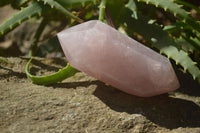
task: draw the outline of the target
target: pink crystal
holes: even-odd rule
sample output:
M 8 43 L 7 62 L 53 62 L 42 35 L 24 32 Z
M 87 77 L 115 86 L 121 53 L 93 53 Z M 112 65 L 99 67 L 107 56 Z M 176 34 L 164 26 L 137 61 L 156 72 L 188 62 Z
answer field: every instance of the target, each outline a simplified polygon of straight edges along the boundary
M 113 28 L 101 22 L 96 20 L 92 20 L 65 30 L 59 33 L 58 37 L 64 52 L 70 64 L 75 68 L 88 74 L 125 92 L 130 94 L 144 97 L 148 97 L 172 91 L 179 88 L 179 84 L 178 80 L 169 60 L 165 57 L 157 53 L 152 50 L 127 36 L 119 32 Z

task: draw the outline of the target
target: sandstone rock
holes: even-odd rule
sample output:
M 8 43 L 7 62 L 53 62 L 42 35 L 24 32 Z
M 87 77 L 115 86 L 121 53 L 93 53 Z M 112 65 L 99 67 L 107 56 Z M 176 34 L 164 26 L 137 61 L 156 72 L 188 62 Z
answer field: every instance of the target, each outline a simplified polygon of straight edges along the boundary
M 194 81 L 190 75 L 181 71 L 177 70 L 177 75 L 180 79 L 181 87 L 180 89 L 166 95 L 157 96 L 149 98 L 143 98 L 137 97 L 123 93 L 81 72 L 72 77 L 67 79 L 61 83 L 48 86 L 43 86 L 32 84 L 26 77 L 24 70 L 29 59 L 25 57 L 10 57 L 5 59 L 14 65 L 0 63 L 0 114 L 0 133 L 8 133 L 12 132 L 19 133 L 42 133 L 46 132 L 53 133 L 57 132 L 78 133 L 133 133 L 137 132 L 142 133 L 200 133 L 200 91 L 198 82 Z M 63 58 L 36 58 L 34 57 L 31 68 L 31 72 L 45 75 L 58 70 L 66 65 L 66 60 Z M 54 115 L 50 120 L 44 118 Z

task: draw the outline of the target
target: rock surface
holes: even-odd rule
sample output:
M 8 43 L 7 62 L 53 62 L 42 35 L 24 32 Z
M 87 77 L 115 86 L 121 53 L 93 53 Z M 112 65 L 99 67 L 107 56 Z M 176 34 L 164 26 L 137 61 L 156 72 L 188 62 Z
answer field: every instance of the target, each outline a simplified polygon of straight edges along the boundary
M 147 97 L 153 96 L 161 94 L 172 91 L 179 88 L 179 83 L 169 60 L 165 57 L 159 54 L 148 48 L 136 41 L 105 24 L 100 21 L 96 20 L 92 20 L 76 26 L 72 27 L 61 32 L 58 35 L 61 45 L 66 56 L 71 65 L 77 69 L 86 73 L 127 93 L 138 96 Z
M 81 72 L 76 74 L 75 76 L 64 81 L 50 86 L 41 86 L 32 84 L 26 77 L 24 70 L 28 59 L 23 57 L 19 58 L 6 58 L 11 64 L 0 63 L 0 133 L 8 133 L 12 132 L 21 133 L 87 133 L 100 133 L 104 132 L 109 133 L 160 133 L 200 133 L 200 88 L 198 84 L 193 81 L 191 77 L 177 70 L 177 74 L 181 84 L 181 88 L 174 92 L 149 98 L 141 98 L 124 93 L 93 78 Z M 34 58 L 32 62 L 31 69 L 32 74 L 42 75 L 51 73 L 66 65 L 65 59 L 61 58 L 53 59 Z

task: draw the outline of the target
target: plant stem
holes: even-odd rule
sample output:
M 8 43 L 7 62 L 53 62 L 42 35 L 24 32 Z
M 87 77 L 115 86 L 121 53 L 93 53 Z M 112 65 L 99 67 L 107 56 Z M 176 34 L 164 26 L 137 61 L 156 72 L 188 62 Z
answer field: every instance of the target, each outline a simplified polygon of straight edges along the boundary
M 106 7 L 106 0 L 101 0 L 101 2 L 99 8 L 99 20 L 103 22 L 104 20 L 105 11 Z
M 34 36 L 33 40 L 31 44 L 31 48 L 28 54 L 29 57 L 33 56 L 36 52 L 38 42 L 41 35 L 44 30 L 45 27 L 47 23 L 47 21 L 44 17 L 38 28 Z
M 105 16 L 107 21 L 109 25 L 116 29 L 116 27 L 112 19 L 108 8 L 106 8 L 105 13 L 106 13 Z
M 67 16 L 74 19 L 80 23 L 83 23 L 84 21 L 78 17 L 74 15 L 60 4 L 56 1 L 54 0 L 42 0 L 43 2 L 48 4 L 53 8 L 54 8 L 59 11 L 63 13 Z

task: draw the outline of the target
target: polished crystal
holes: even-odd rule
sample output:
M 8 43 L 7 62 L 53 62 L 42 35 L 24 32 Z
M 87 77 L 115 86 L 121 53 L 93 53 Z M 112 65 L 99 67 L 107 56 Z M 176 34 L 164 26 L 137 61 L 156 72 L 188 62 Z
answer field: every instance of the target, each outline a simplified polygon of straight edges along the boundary
M 147 97 L 169 92 L 179 88 L 179 83 L 175 73 L 169 60 L 165 57 L 155 52 L 149 48 L 136 41 L 129 37 L 123 34 L 111 27 L 97 20 L 93 20 L 78 25 L 65 30 L 59 33 L 58 37 L 64 52 L 69 62 L 73 67 L 90 75 L 127 93 L 138 96 Z

